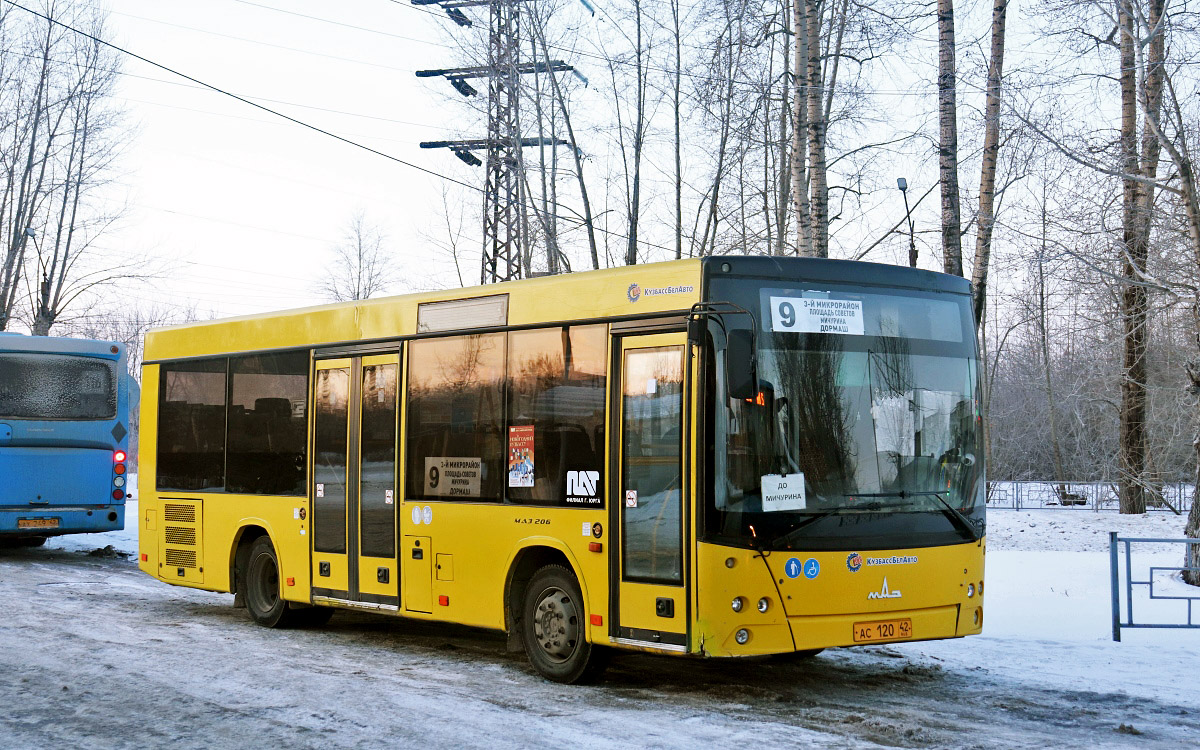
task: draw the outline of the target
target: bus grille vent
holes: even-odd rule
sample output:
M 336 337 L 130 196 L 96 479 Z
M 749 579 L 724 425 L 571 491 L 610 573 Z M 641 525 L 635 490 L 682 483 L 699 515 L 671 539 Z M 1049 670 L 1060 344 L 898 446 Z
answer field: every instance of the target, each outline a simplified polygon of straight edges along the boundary
M 167 526 L 164 531 L 164 538 L 167 544 L 192 546 L 196 546 L 196 529 L 177 526 Z
M 165 552 L 165 561 L 168 566 L 174 567 L 195 568 L 197 562 L 195 550 L 187 550 L 167 548 Z
M 174 504 L 164 504 L 164 511 L 163 515 L 165 521 L 181 523 L 195 523 L 196 519 L 196 507 L 192 505 Z

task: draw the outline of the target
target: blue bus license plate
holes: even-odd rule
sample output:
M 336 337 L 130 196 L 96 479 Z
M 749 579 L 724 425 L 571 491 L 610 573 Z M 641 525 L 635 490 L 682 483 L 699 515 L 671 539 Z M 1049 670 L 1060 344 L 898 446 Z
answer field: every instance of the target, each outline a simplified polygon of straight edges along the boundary
M 58 528 L 60 524 L 60 519 L 56 518 L 26 518 L 17 520 L 17 529 L 37 529 Z

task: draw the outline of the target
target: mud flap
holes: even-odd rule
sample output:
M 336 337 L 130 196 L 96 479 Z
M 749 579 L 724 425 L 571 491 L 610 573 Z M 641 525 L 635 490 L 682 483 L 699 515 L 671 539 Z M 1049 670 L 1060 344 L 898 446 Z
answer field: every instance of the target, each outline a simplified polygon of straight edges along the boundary
M 524 645 L 520 630 L 520 621 L 514 617 L 511 612 L 506 612 L 506 650 L 510 653 L 517 653 L 524 652 Z

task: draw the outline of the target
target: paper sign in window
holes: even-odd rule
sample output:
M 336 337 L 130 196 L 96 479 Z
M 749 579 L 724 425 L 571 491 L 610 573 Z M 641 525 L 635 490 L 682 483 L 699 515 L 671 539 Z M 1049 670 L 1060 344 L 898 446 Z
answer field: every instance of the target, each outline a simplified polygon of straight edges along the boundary
M 425 457 L 425 496 L 445 497 L 476 498 L 480 496 L 482 469 L 482 459 L 477 457 L 473 458 L 445 457 Z
M 761 475 L 762 510 L 765 512 L 806 510 L 805 486 L 803 473 L 782 475 Z
M 770 301 L 773 331 L 851 335 L 864 336 L 863 301 L 840 299 L 781 297 L 771 296 Z
M 508 487 L 534 487 L 535 439 L 535 429 L 533 425 L 509 426 L 508 475 Z

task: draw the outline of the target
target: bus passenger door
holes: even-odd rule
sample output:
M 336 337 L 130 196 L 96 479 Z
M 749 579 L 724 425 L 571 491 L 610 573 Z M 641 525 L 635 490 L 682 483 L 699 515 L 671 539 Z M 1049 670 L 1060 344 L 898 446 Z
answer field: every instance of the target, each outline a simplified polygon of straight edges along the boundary
M 365 603 L 395 609 L 399 602 L 399 571 L 396 554 L 396 452 L 398 357 L 395 353 L 317 361 L 314 385 L 313 465 L 311 494 L 313 502 L 313 595 L 340 601 Z
M 673 650 L 686 650 L 688 610 L 685 580 L 684 525 L 685 354 L 687 345 L 683 334 L 632 335 L 619 339 L 620 375 L 617 389 L 619 429 L 615 430 L 619 481 L 610 483 L 615 487 L 613 526 L 617 532 L 614 578 L 617 582 L 613 634 L 618 639 Z
M 355 488 L 348 480 L 350 473 L 350 405 L 356 395 L 352 390 L 353 359 L 317 360 L 313 388 L 313 405 L 312 486 L 310 490 L 312 513 L 312 583 L 314 595 L 345 599 L 351 590 L 350 575 L 350 543 L 347 520 L 348 511 L 352 504 L 352 492 Z
M 357 590 L 352 591 L 358 601 L 395 606 L 399 603 L 399 572 L 396 551 L 396 510 L 398 503 L 395 484 L 398 374 L 399 370 L 397 354 L 362 356 L 359 369 L 360 398 L 358 454 L 359 459 L 357 531 L 358 547 L 357 574 Z

